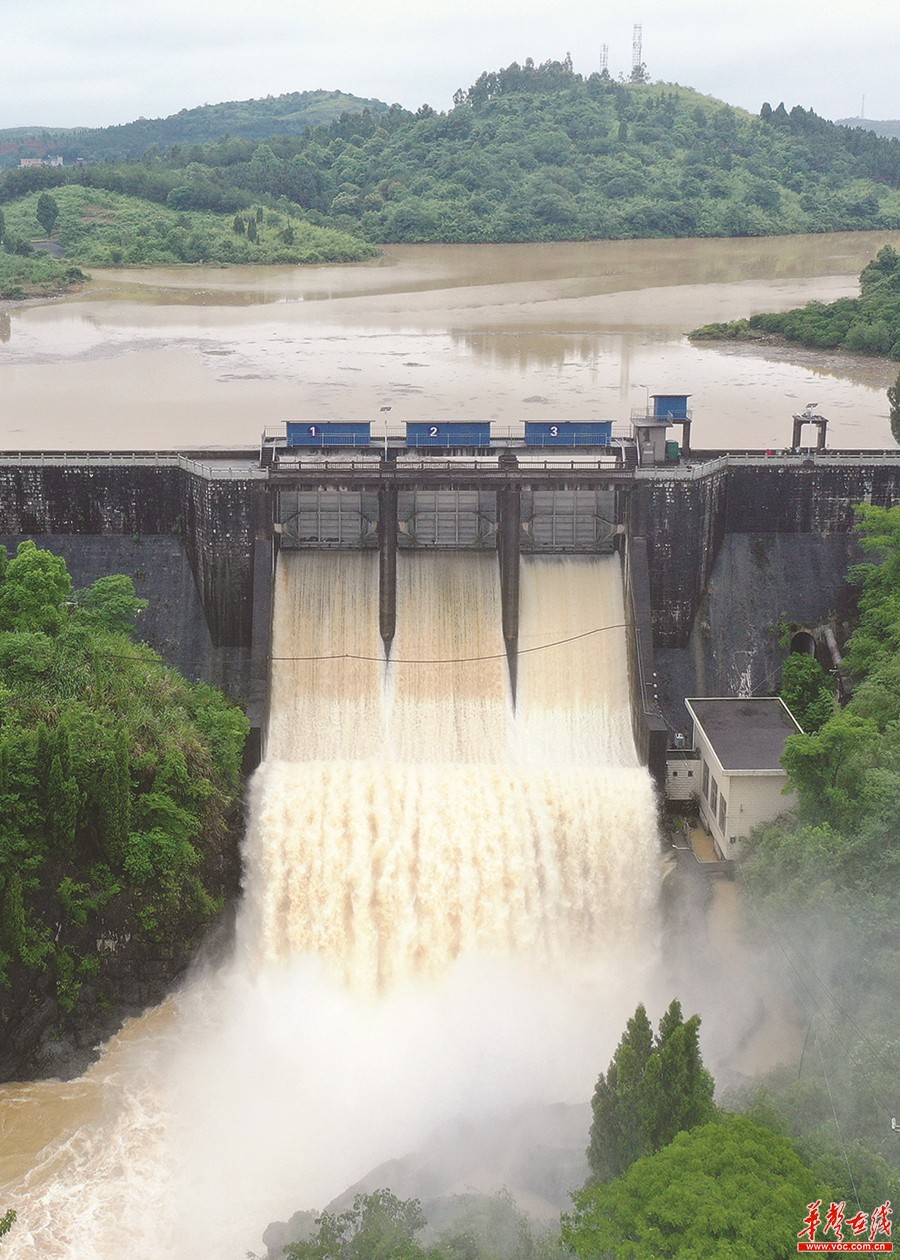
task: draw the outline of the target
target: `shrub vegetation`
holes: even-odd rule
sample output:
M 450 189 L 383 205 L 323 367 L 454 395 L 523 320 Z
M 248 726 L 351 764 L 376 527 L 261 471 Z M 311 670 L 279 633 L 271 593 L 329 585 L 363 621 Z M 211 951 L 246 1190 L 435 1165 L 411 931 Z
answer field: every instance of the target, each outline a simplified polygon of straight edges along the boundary
M 193 946 L 235 882 L 234 833 L 241 789 L 241 757 L 247 726 L 245 716 L 210 686 L 189 683 L 146 646 L 132 641 L 134 622 L 143 607 L 130 578 L 113 575 L 75 593 L 63 559 L 24 541 L 10 562 L 0 548 L 0 939 L 0 1007 L 8 1030 L 10 1012 L 50 986 L 63 1010 L 73 1010 L 88 985 L 95 1001 L 116 998 L 105 976 L 117 954 L 164 956 Z
M 276 209 L 253 205 L 232 215 L 179 207 L 180 196 L 171 196 L 166 206 L 103 189 L 71 185 L 56 189 L 53 196 L 58 209 L 52 236 L 67 258 L 82 266 L 159 265 L 179 263 L 319 263 L 362 260 L 378 253 L 374 247 L 331 228 L 314 226 L 304 220 L 297 208 Z M 4 207 L 7 230 L 17 239 L 29 239 L 43 231 L 38 215 L 41 194 L 32 193 Z
M 860 297 L 845 298 L 829 304 L 813 301 L 783 313 L 756 314 L 746 319 L 706 325 L 689 334 L 694 340 L 757 340 L 767 335 L 778 335 L 790 342 L 816 349 L 838 349 L 856 353 L 885 356 L 900 360 L 900 254 L 886 244 L 860 274 Z

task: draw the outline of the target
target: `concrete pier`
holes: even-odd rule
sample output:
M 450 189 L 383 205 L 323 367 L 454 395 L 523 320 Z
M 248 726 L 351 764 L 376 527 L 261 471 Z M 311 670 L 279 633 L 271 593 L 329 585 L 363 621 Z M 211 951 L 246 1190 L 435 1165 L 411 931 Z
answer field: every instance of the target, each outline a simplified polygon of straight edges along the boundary
M 382 486 L 379 491 L 378 539 L 379 543 L 379 630 L 389 656 L 396 629 L 397 546 L 398 540 L 397 486 Z
M 512 693 L 515 700 L 517 678 L 520 582 L 521 494 L 518 486 L 508 486 L 498 491 L 498 547 L 501 587 L 502 627 L 508 659 Z

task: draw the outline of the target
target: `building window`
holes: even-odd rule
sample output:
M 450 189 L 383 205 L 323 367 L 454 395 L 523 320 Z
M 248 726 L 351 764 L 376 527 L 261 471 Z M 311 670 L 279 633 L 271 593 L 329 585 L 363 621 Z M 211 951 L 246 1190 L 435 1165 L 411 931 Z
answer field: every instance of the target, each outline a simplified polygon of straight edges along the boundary
M 709 769 L 708 764 L 704 762 L 702 770 L 702 792 L 704 797 L 708 799 L 709 793 Z
M 721 795 L 719 802 L 719 824 L 720 830 L 725 831 L 726 817 L 727 808 L 725 795 Z
M 718 788 L 714 778 L 711 783 L 709 799 L 710 801 L 711 812 L 714 819 L 717 811 L 718 797 Z
M 688 770 L 687 773 L 687 777 L 690 778 L 694 777 L 694 771 L 692 770 Z

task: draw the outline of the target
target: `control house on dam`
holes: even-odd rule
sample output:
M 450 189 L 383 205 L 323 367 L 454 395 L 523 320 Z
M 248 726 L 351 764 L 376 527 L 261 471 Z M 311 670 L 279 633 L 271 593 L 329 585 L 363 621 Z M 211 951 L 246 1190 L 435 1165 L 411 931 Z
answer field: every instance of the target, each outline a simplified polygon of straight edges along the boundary
M 499 569 L 503 631 L 513 695 L 516 687 L 521 557 L 618 553 L 623 565 L 632 720 L 638 753 L 662 785 L 668 748 L 682 746 L 689 723 L 685 697 L 766 694 L 781 662 L 778 628 L 784 617 L 813 625 L 842 609 L 847 566 L 857 557 L 853 505 L 863 501 L 890 507 L 900 502 L 900 455 L 888 452 L 807 451 L 730 453 L 692 451 L 688 395 L 655 395 L 622 434 L 608 421 L 541 420 L 508 427 L 485 421 L 289 421 L 250 450 L 116 454 L 0 454 L 0 542 L 11 548 L 27 536 L 65 556 L 77 588 L 109 572 L 128 572 L 151 605 L 140 633 L 184 672 L 220 683 L 247 706 L 258 758 L 265 715 L 275 560 L 279 548 L 372 550 L 378 554 L 378 623 L 388 655 L 397 629 L 397 555 L 419 549 L 495 552 Z

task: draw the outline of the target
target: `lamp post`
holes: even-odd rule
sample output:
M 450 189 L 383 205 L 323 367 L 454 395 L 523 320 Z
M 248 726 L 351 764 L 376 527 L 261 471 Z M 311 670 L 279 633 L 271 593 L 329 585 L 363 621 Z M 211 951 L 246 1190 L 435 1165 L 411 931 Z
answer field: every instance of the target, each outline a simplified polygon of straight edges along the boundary
M 381 406 L 380 411 L 383 415 L 383 430 L 384 452 L 384 459 L 387 460 L 388 450 L 387 414 L 393 409 L 389 406 Z

